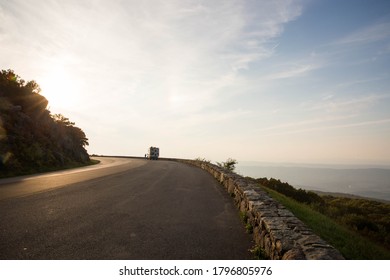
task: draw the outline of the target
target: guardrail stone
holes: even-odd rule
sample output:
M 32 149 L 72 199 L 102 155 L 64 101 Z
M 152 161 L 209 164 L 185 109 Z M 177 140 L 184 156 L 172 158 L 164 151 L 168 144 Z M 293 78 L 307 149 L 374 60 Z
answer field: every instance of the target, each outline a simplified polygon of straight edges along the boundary
M 222 186 L 226 188 L 227 192 L 234 197 L 234 201 L 238 209 L 246 215 L 247 221 L 253 229 L 253 238 L 255 242 L 266 254 L 271 259 L 280 260 L 297 260 L 310 259 L 337 260 L 344 259 L 342 255 L 333 247 L 316 235 L 301 221 L 282 205 L 278 202 L 272 199 L 265 191 L 261 189 L 249 179 L 227 171 L 213 164 L 201 161 L 174 159 L 177 161 L 193 165 L 203 169 L 212 175 Z

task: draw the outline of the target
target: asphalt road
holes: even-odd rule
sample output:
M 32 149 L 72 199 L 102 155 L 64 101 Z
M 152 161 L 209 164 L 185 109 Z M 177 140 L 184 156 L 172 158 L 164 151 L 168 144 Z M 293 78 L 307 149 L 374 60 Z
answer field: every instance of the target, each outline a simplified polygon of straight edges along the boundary
M 124 159 L 102 158 L 102 164 L 90 167 L 36 176 L 29 176 L 0 180 L 0 259 L 189 259 L 249 259 L 251 255 L 248 250 L 252 245 L 251 236 L 247 234 L 231 198 L 212 176 L 200 169 L 173 161 L 149 161 L 138 159 Z

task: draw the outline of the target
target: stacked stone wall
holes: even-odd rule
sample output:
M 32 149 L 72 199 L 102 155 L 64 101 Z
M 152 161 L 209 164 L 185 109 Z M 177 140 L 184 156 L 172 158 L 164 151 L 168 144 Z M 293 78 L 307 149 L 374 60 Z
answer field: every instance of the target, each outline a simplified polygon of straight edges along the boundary
M 304 259 L 315 260 L 326 260 L 345 259 L 337 250 L 311 231 L 307 226 L 282 205 L 278 202 L 274 200 L 263 190 L 251 180 L 204 161 L 188 160 L 176 160 L 178 161 L 197 166 L 205 170 L 213 176 L 227 191 L 234 198 L 235 204 L 245 218 L 245 221 L 253 233 L 253 237 L 256 244 L 271 260 L 287 260 L 291 259 L 296 260 Z

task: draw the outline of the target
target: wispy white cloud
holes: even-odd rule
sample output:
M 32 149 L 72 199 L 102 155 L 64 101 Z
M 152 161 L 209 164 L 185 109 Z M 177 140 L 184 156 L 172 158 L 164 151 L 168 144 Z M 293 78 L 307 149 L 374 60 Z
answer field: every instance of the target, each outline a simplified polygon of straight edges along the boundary
M 383 127 L 387 125 L 390 121 L 383 113 L 373 114 L 372 112 L 387 102 L 390 98 L 390 94 L 377 94 L 363 95 L 354 97 L 340 96 L 328 93 L 315 100 L 305 102 L 295 108 L 283 108 L 282 113 L 278 112 L 274 122 L 267 122 L 268 126 L 263 124 L 260 128 L 256 129 L 255 133 L 262 137 L 273 137 L 285 135 L 309 135 L 313 132 L 319 131 L 323 131 L 330 135 L 334 135 L 343 128 L 366 127 L 367 130 L 369 126 L 379 125 Z M 296 114 L 290 119 L 286 119 L 283 115 L 291 115 Z
M 339 129 L 357 127 L 370 126 L 377 125 L 381 125 L 390 123 L 390 119 L 381 119 L 364 121 L 360 121 L 344 123 L 338 123 L 327 125 L 309 126 L 305 127 L 304 125 L 308 124 L 312 125 L 313 124 L 318 124 L 325 123 L 325 120 L 316 120 L 311 123 L 310 121 L 306 123 L 302 122 L 303 123 L 290 124 L 290 126 L 281 126 L 277 130 L 276 127 L 262 133 L 261 136 L 265 137 L 298 134 L 307 134 L 308 132 L 321 131 L 328 131 L 329 134 L 333 134 L 333 130 Z M 339 119 L 346 119 L 349 117 L 343 117 Z M 304 127 L 298 127 L 302 125 Z
M 264 76 L 262 78 L 266 80 L 272 80 L 285 79 L 298 77 L 303 76 L 314 70 L 319 68 L 319 66 L 307 64 L 306 65 L 302 65 L 284 66 L 287 68 Z
M 344 128 L 362 126 L 368 126 L 381 124 L 385 124 L 390 123 L 390 119 L 380 119 L 376 120 L 364 121 L 359 122 L 336 125 L 329 128 Z
M 263 132 L 278 131 L 288 131 L 290 130 L 295 131 L 299 131 L 304 127 L 303 129 L 307 129 L 307 127 L 309 127 L 321 125 L 321 126 L 325 123 L 337 122 L 341 120 L 351 119 L 352 118 L 356 116 L 357 115 L 333 115 L 329 116 L 317 117 L 318 118 L 308 119 L 280 124 L 262 128 L 258 129 L 257 131 Z
M 363 28 L 352 33 L 332 43 L 332 44 L 337 45 L 357 45 L 368 44 L 376 42 L 390 39 L 390 22 L 380 22 Z
M 371 94 L 369 95 L 361 96 L 349 98 L 337 98 L 333 96 L 330 96 L 324 100 L 317 102 L 308 102 L 304 104 L 302 108 L 307 111 L 338 112 L 350 113 L 355 112 L 362 111 L 363 109 L 367 109 L 367 107 L 372 106 L 376 104 L 382 100 L 388 99 L 390 98 L 390 94 Z
M 196 1 L 129 1 L 125 2 L 113 1 L 109 4 L 104 1 L 91 1 L 81 3 L 77 1 L 35 1 L 34 4 L 23 1 L 2 2 L 0 12 L 2 23 L 1 38 L 7 45 L 11 45 L 21 53 L 44 59 L 66 53 L 84 60 L 83 68 L 89 71 L 95 67 L 107 71 L 115 64 L 115 72 L 126 71 L 133 73 L 138 80 L 143 73 L 158 75 L 162 72 L 166 75 L 178 75 L 182 78 L 203 81 L 207 76 L 211 80 L 248 67 L 253 62 L 271 54 L 272 50 L 266 43 L 281 34 L 285 23 L 299 16 L 301 11 L 299 3 L 288 1 L 260 1 L 256 2 L 230 1 L 215 1 L 203 3 Z
M 380 76 L 367 78 L 357 79 L 355 79 L 348 81 L 343 82 L 336 85 L 335 84 L 335 88 L 347 88 L 352 86 L 365 84 L 369 83 L 376 82 L 387 79 L 387 77 L 383 75 Z

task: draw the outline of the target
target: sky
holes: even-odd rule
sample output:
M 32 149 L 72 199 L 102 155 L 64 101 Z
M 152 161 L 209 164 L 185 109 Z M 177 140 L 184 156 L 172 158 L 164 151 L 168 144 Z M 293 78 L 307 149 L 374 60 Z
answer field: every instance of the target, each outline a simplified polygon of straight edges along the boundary
M 333 164 L 390 164 L 390 1 L 386 0 L 258 0 L 246 1 L 242 0 L 206 1 L 185 0 L 121 1 L 38 0 L 32 1 L 0 0 L 0 69 L 13 69 L 24 81 L 35 80 L 48 100 L 50 112 L 64 114 L 87 134 L 90 144 L 86 149 L 91 154 L 144 156 L 149 146 L 160 147 L 160 156 L 192 159 L 199 157 L 214 161 L 222 161 L 232 157 L 240 162 L 251 161 Z

